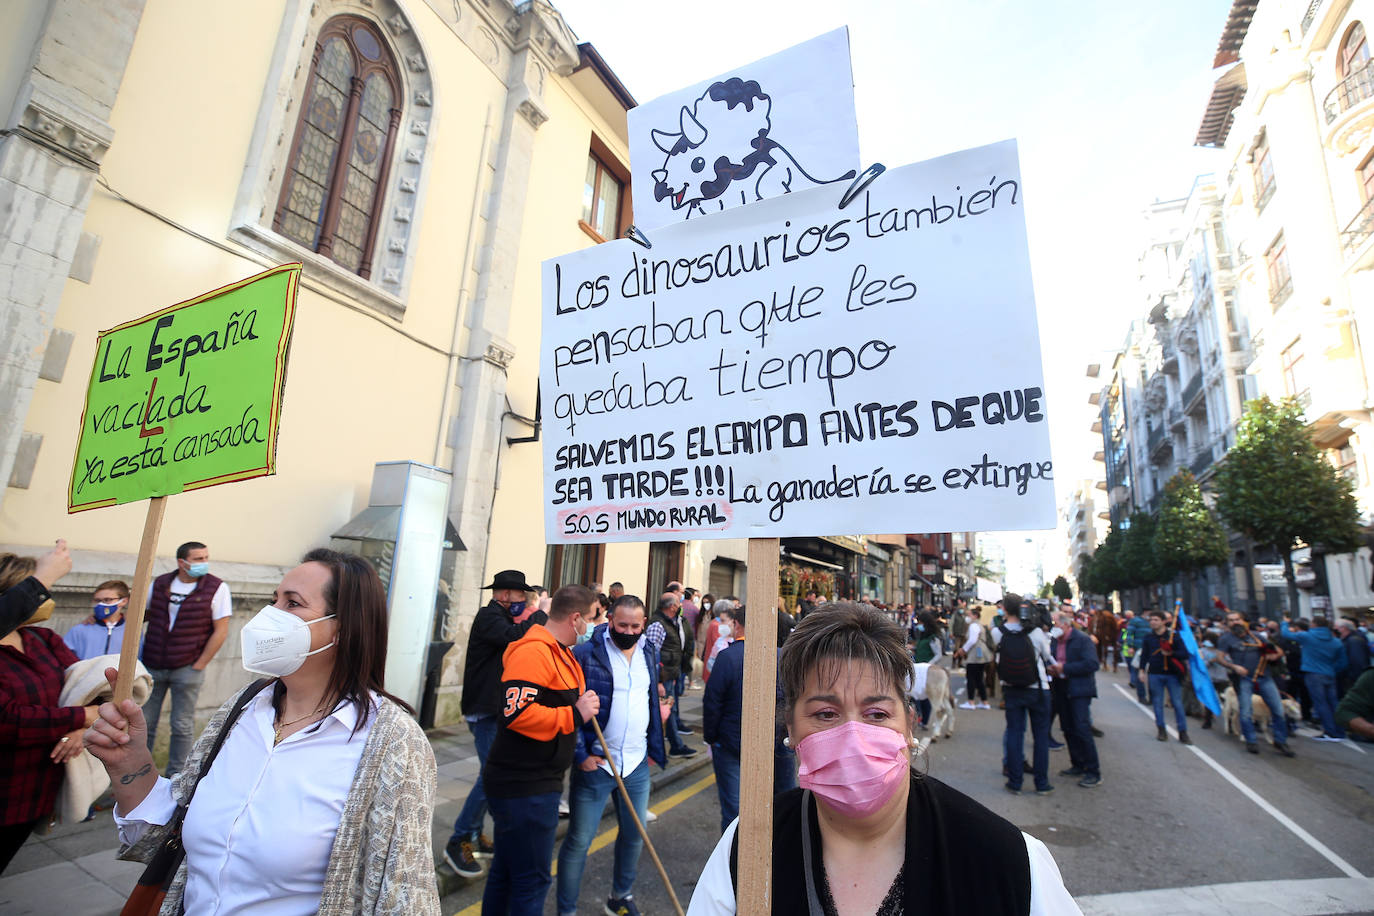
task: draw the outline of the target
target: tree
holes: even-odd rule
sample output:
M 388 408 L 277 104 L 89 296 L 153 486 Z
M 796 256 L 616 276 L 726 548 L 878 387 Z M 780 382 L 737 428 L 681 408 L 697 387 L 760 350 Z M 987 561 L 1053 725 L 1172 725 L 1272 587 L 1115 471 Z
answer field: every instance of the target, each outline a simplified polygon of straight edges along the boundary
M 1228 541 L 1225 533 L 1204 500 L 1200 489 L 1190 470 L 1184 468 L 1166 483 L 1154 539 L 1154 553 L 1162 567 L 1177 570 L 1184 574 L 1191 596 L 1198 571 L 1206 567 L 1225 563 L 1229 555 Z
M 1061 601 L 1067 601 L 1071 599 L 1073 594 L 1071 587 L 1063 575 L 1059 575 L 1055 579 L 1051 587 L 1053 595 Z
M 1126 530 L 1113 527 L 1109 533 L 1090 558 L 1079 577 L 1080 592 L 1088 592 L 1105 596 L 1113 592 L 1130 587 L 1126 580 L 1120 564 L 1120 553 Z
M 1137 512 L 1131 518 L 1122 542 L 1119 563 L 1124 581 L 1123 587 L 1147 590 L 1152 586 L 1173 577 L 1172 571 L 1155 555 L 1154 538 L 1157 523 L 1155 517 L 1147 512 Z
M 1042 584 L 1037 594 L 1037 597 L 1042 598 L 1049 598 L 1051 594 L 1051 586 L 1048 584 Z
M 1301 542 L 1321 546 L 1332 553 L 1355 550 L 1360 544 L 1359 511 L 1349 481 L 1327 462 L 1307 431 L 1300 406 L 1291 398 L 1276 404 L 1267 397 L 1249 402 L 1238 425 L 1236 442 L 1221 461 L 1214 479 L 1217 511 L 1231 528 L 1248 536 L 1257 544 L 1271 547 L 1282 557 L 1288 589 L 1290 616 L 1297 612 L 1298 598 L 1291 553 Z

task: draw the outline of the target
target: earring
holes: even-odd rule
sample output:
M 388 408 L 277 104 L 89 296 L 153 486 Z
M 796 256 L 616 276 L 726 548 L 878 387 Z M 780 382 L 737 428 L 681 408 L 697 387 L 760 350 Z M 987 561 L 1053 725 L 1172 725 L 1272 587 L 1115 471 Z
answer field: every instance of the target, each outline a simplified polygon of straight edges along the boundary
M 792 747 L 790 736 L 784 736 L 782 743 L 785 748 L 791 749 Z

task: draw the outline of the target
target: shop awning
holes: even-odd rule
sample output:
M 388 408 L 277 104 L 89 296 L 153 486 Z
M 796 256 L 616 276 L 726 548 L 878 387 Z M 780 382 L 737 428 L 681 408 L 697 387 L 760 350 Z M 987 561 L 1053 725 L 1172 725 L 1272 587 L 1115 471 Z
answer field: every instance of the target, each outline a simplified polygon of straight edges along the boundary
M 820 536 L 820 539 L 831 543 L 851 552 L 861 555 L 867 555 L 866 540 L 863 536 Z
M 786 558 L 811 565 L 827 569 L 844 571 L 844 567 L 840 565 L 828 562 L 793 552 L 794 551 L 784 549 L 783 554 Z

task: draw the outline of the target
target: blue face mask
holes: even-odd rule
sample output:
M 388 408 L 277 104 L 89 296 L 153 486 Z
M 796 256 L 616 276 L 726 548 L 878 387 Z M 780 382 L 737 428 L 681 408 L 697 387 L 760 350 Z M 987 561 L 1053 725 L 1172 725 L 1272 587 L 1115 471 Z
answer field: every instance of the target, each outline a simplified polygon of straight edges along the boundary
M 924 632 L 925 628 L 924 624 L 917 624 L 916 629 L 919 632 Z
M 208 562 L 189 563 L 188 573 L 191 577 L 196 578 L 202 577 L 208 573 L 209 567 Z
M 512 617 L 518 616 L 526 610 L 527 603 L 523 601 L 511 603 L 508 609 Z
M 102 604 L 98 603 L 93 606 L 93 615 L 97 621 L 104 622 L 120 610 L 120 604 L 117 602 L 109 604 Z

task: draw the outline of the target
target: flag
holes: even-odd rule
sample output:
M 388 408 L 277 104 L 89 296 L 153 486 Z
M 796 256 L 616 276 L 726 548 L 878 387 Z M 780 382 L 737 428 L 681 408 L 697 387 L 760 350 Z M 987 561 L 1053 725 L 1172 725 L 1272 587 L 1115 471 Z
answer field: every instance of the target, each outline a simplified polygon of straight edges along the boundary
M 1222 711 L 1220 702 L 1204 662 L 1201 657 L 1198 644 L 1191 630 L 1186 613 L 1180 600 L 1176 600 L 1175 606 L 1176 614 L 1176 627 L 1179 635 L 1190 654 L 1190 674 L 1195 693 L 1200 702 L 1215 715 L 1221 715 Z

